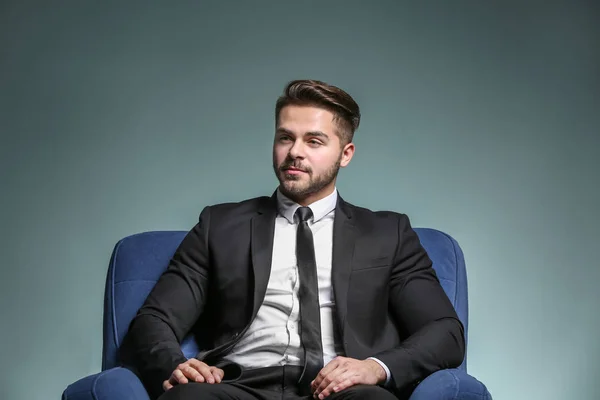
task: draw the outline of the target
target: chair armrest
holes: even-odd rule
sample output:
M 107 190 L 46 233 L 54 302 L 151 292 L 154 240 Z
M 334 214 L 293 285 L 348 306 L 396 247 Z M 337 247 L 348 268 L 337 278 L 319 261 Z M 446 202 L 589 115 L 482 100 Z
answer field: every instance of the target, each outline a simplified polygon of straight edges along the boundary
M 149 400 L 149 397 L 143 385 L 136 375 L 131 371 L 125 368 L 117 367 L 81 379 L 67 387 L 62 396 L 62 400 Z
M 446 369 L 435 372 L 422 381 L 415 389 L 411 395 L 410 400 L 492 400 L 491 395 L 484 384 L 479 381 L 462 370 L 454 369 Z

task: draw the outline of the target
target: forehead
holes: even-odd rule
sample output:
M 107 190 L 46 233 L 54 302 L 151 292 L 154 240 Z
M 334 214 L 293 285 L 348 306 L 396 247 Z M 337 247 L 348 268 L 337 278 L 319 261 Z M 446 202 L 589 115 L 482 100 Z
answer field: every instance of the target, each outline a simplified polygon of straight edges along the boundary
M 336 129 L 336 126 L 333 113 L 325 109 L 312 106 L 304 106 L 290 105 L 281 109 L 279 117 L 278 126 L 285 129 L 299 133 L 307 131 L 319 130 L 329 133 L 334 133 Z

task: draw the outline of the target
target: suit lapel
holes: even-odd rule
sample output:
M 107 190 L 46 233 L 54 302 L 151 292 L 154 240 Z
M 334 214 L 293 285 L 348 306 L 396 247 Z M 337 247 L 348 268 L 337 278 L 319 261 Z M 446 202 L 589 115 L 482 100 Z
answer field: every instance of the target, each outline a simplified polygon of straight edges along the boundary
M 347 311 L 347 298 L 350 275 L 355 243 L 358 233 L 352 217 L 350 207 L 338 196 L 338 202 L 336 206 L 333 234 L 332 278 L 332 282 L 337 312 L 337 318 L 341 333 L 343 334 L 344 327 Z
M 274 229 L 276 214 L 276 199 L 274 194 L 272 197 L 264 201 L 259 208 L 258 213 L 252 220 L 251 252 L 252 256 L 252 264 L 254 275 L 254 287 L 253 310 L 252 320 L 255 317 L 264 298 L 267 287 L 271 269 L 274 235 Z
M 250 320 L 254 319 L 263 300 L 266 292 L 271 268 L 274 233 L 274 227 L 276 215 L 276 204 L 275 195 L 270 198 L 267 198 L 259 205 L 257 214 L 251 220 L 251 254 L 254 279 L 253 313 Z M 242 334 L 237 334 L 235 339 L 225 343 L 220 346 L 213 349 L 199 352 L 196 358 L 209 363 L 215 362 L 223 354 L 227 352 L 242 338 Z M 247 324 L 246 329 L 251 325 Z

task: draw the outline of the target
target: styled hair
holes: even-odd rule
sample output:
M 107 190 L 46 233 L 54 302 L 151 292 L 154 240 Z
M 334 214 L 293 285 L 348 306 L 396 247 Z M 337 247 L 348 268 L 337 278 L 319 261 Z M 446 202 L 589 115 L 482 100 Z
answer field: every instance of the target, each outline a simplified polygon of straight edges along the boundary
M 360 122 L 360 110 L 358 105 L 348 93 L 339 88 L 317 80 L 293 80 L 287 84 L 283 92 L 283 95 L 279 97 L 276 103 L 275 115 L 276 123 L 278 125 L 280 112 L 282 108 L 289 105 L 312 106 L 320 107 L 326 109 L 334 114 L 334 120 L 338 126 L 338 134 L 342 146 L 352 142 L 354 134 L 358 127 Z

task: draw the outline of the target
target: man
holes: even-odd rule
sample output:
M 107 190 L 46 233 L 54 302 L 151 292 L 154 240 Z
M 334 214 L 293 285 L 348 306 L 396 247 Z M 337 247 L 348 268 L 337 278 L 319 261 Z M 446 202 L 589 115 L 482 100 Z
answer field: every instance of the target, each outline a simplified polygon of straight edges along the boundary
M 360 109 L 350 95 L 338 88 L 319 81 L 303 80 L 290 82 L 276 103 L 276 129 L 273 147 L 273 167 L 280 184 L 272 197 L 261 197 L 234 204 L 222 204 L 204 208 L 198 222 L 181 243 L 172 260 L 132 322 L 120 352 L 125 364 L 138 373 L 151 396 L 166 400 L 319 398 L 340 399 L 393 399 L 407 397 L 419 382 L 438 369 L 457 367 L 464 358 L 464 329 L 441 287 L 429 259 L 405 215 L 391 212 L 374 212 L 348 204 L 338 195 L 335 184 L 339 168 L 348 166 L 354 154 L 353 136 L 360 123 Z M 197 336 L 203 351 L 189 361 L 181 352 L 180 342 L 191 332 Z

